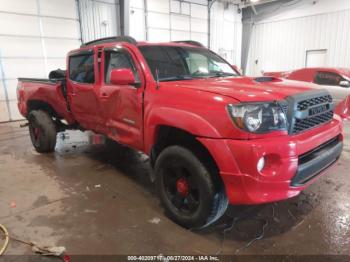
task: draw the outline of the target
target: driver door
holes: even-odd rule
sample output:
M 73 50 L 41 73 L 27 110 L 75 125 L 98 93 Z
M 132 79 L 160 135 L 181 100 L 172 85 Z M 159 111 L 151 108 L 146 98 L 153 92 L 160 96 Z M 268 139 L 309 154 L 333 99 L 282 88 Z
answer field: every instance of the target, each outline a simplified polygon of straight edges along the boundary
M 102 76 L 101 77 L 102 81 L 100 91 L 101 108 L 106 124 L 107 135 L 119 142 L 136 148 L 141 150 L 143 147 L 143 100 L 144 80 L 140 79 L 141 74 L 141 70 L 137 67 L 134 59 L 130 52 L 125 48 L 107 48 L 103 50 L 103 63 L 101 72 Z M 120 85 L 112 84 L 110 78 L 112 69 L 131 69 L 137 84 L 131 85 L 130 84 Z

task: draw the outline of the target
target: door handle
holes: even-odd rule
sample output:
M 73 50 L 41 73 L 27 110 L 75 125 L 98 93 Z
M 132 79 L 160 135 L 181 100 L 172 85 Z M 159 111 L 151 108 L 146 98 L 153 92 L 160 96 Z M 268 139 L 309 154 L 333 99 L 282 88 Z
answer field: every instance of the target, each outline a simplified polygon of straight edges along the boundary
M 103 98 L 108 98 L 108 94 L 106 93 L 102 93 L 101 96 Z

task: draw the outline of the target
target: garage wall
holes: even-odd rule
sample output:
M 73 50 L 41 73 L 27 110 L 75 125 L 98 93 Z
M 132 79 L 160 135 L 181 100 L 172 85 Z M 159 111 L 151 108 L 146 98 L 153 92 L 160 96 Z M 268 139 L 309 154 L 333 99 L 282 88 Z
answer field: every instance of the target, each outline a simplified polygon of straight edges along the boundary
M 312 50 L 327 50 L 325 62 L 326 66 L 345 67 L 350 67 L 350 1 L 338 0 L 329 1 L 325 0 L 319 0 L 314 5 L 314 1 L 300 1 L 296 4 L 292 5 L 290 4 L 284 9 L 273 12 L 269 15 L 264 15 L 262 19 L 253 25 L 247 65 L 247 74 L 252 75 L 260 75 L 262 71 L 285 71 L 305 67 L 306 57 L 306 52 Z M 264 10 L 267 14 L 269 10 Z
M 17 108 L 16 91 L 17 77 L 26 77 L 46 78 L 50 71 L 57 68 L 65 69 L 65 56 L 68 51 L 81 45 L 81 38 L 85 42 L 98 38 L 116 35 L 120 34 L 119 0 L 0 0 L 0 122 L 22 119 Z M 208 31 L 207 0 L 130 0 L 130 10 L 129 25 L 130 34 L 138 40 L 147 40 L 153 42 L 191 39 L 208 45 Z M 241 33 L 241 16 L 233 4 L 224 4 L 219 1 L 212 6 L 211 23 L 211 49 L 220 54 L 233 64 L 240 65 Z
M 130 35 L 140 41 L 160 42 L 182 40 L 194 40 L 202 43 L 203 45 L 208 46 L 208 9 L 206 0 L 192 0 L 188 1 L 168 0 L 130 0 Z M 241 48 L 241 32 L 242 28 L 241 15 L 237 12 L 237 8 L 235 5 L 218 2 L 213 5 L 211 13 L 211 49 L 218 53 L 231 62 L 240 66 Z
M 61 68 L 65 68 L 65 56 L 67 51 L 80 45 L 80 33 L 75 0 L 0 0 L 0 110 L 0 122 L 21 119 L 17 107 L 16 89 L 18 77 L 26 77 L 47 78 L 48 73 L 53 69 Z
M 86 42 L 100 38 L 119 35 L 120 33 L 120 22 L 119 15 L 120 9 L 119 0 L 78 0 L 79 8 L 79 13 L 81 21 L 82 41 Z
M 240 12 L 238 12 L 238 6 L 230 4 L 218 2 L 212 6 L 211 15 L 211 49 L 218 53 L 224 58 L 231 63 L 237 65 L 240 69 L 241 65 L 241 59 L 242 37 L 242 16 Z
M 130 0 L 130 35 L 140 41 L 145 40 L 153 42 L 162 42 L 189 39 L 201 42 L 202 44 L 207 45 L 208 40 L 207 39 L 208 32 L 207 23 L 207 1 L 203 0 L 189 1 L 167 0 Z

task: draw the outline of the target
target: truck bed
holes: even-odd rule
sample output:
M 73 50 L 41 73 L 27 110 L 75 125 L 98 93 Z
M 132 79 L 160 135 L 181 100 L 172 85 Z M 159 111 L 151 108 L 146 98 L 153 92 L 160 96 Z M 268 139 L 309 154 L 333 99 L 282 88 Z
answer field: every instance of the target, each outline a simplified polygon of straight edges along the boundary
M 29 111 L 37 106 L 45 104 L 51 108 L 59 118 L 65 119 L 69 124 L 74 122 L 72 115 L 69 111 L 67 107 L 66 99 L 63 93 L 62 85 L 62 81 L 58 80 L 54 80 L 37 78 L 18 78 L 17 94 L 18 98 L 18 105 L 20 113 L 25 117 L 27 117 Z

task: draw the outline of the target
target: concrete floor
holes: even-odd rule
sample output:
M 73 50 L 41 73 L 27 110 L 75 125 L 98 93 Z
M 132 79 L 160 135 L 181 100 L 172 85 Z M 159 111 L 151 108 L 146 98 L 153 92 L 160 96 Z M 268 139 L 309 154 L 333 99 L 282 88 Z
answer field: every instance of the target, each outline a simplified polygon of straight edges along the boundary
M 66 247 L 69 254 L 217 254 L 315 254 L 350 254 L 350 125 L 346 123 L 346 132 L 345 149 L 339 162 L 321 178 L 298 197 L 287 201 L 248 208 L 232 207 L 226 216 L 217 224 L 203 231 L 195 232 L 183 229 L 165 217 L 149 178 L 151 173 L 146 157 L 125 147 L 115 145 L 95 144 L 91 136 L 77 132 L 68 132 L 59 135 L 56 153 L 43 155 L 36 153 L 31 144 L 27 128 L 19 128 L 19 123 L 0 124 L 0 223 L 5 225 L 13 236 L 43 244 L 62 245 Z M 31 250 L 26 246 L 12 242 L 7 250 L 6 254 L 31 254 Z M 262 239 L 251 242 L 260 234 L 264 231 Z M 233 217 L 241 217 L 245 219 L 236 219 L 236 223 L 232 225 Z

